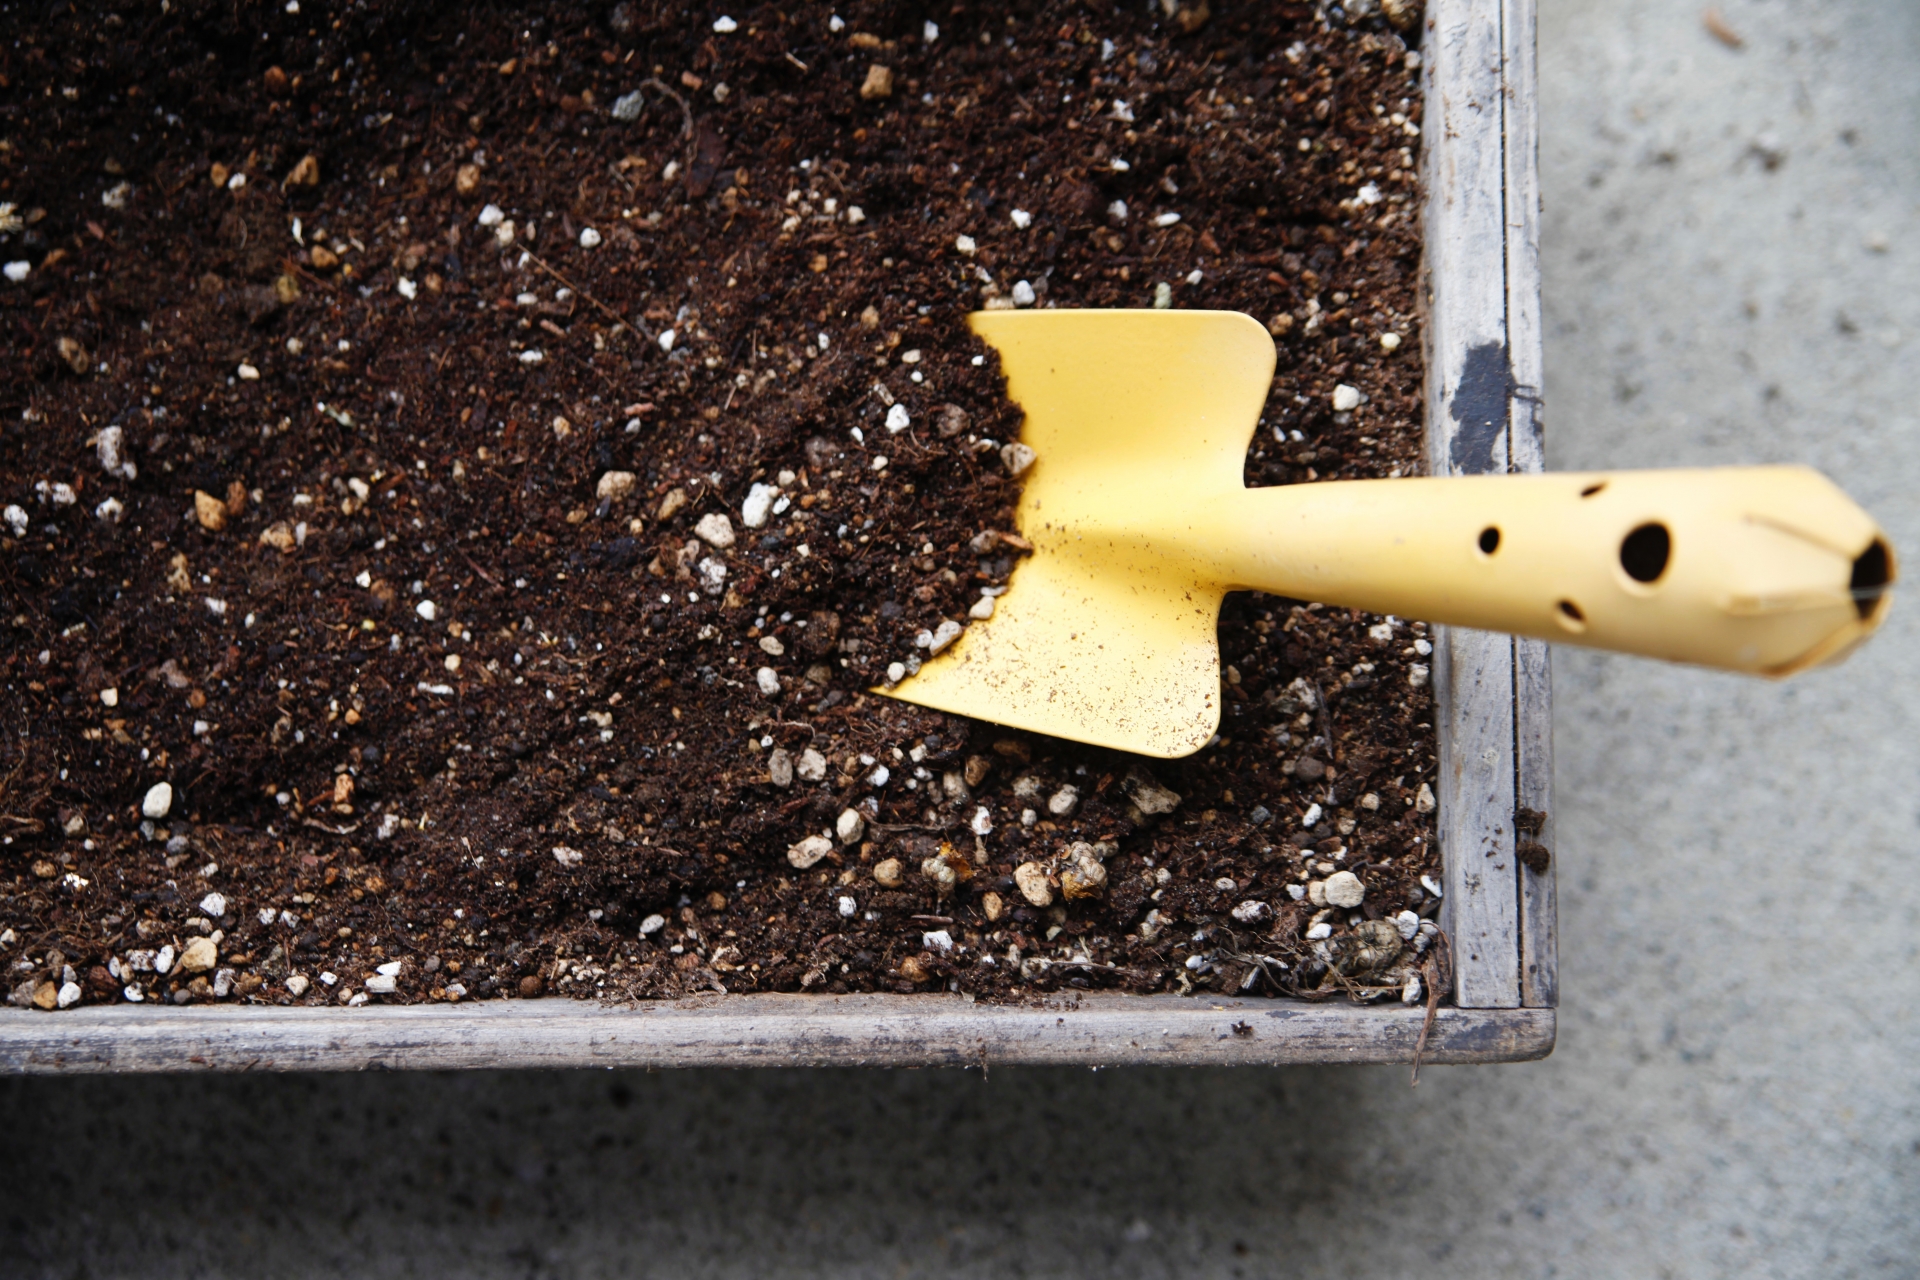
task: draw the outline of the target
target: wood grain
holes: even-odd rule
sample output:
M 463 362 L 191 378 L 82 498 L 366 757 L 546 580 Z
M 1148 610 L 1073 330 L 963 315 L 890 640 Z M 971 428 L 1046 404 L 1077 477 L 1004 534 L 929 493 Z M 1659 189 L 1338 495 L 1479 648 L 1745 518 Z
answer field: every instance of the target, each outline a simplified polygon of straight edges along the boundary
M 1551 681 L 1548 644 L 1523 638 L 1515 643 L 1516 737 L 1516 798 L 1520 805 L 1545 815 L 1543 828 L 1535 837 L 1551 851 L 1556 849 L 1552 806 Z M 1520 899 L 1521 1004 L 1530 1007 L 1553 1008 L 1558 1004 L 1556 856 L 1542 873 L 1521 866 L 1518 870 Z
M 1545 470 L 1542 397 L 1543 363 L 1539 229 L 1538 125 L 1536 0 L 1503 0 L 1504 83 L 1505 233 L 1508 343 L 1513 383 L 1509 422 L 1509 468 L 1517 473 Z M 1539 840 L 1554 849 L 1552 812 L 1551 689 L 1549 646 L 1540 640 L 1520 638 L 1514 644 L 1515 760 L 1517 804 L 1547 815 Z M 1532 1008 L 1557 1006 L 1557 914 L 1555 868 L 1551 863 L 1543 873 L 1518 868 L 1521 1003 Z
M 1028 1006 L 977 1005 L 957 996 L 835 996 L 798 994 L 726 997 L 625 1007 L 564 1000 L 502 1000 L 461 1006 L 329 1008 L 81 1008 L 62 1013 L 0 1011 L 0 1071 L 11 1073 L 366 1070 L 474 1068 L 1101 1065 L 1269 1065 L 1307 1063 L 1410 1063 L 1424 1011 L 1270 1000 L 1095 995 Z M 1424 1058 L 1435 1063 L 1501 1062 L 1542 1057 L 1552 1048 L 1556 1015 L 1546 1010 L 1487 1011 L 1442 1009 Z
M 1505 13 L 1502 0 L 1430 0 L 1426 49 L 1427 256 L 1429 285 L 1427 434 L 1430 467 L 1434 475 L 1502 473 L 1511 468 L 1513 379 L 1506 186 L 1513 175 L 1507 154 Z M 1521 1004 L 1519 878 L 1514 853 L 1516 698 L 1514 644 L 1511 638 L 1457 628 L 1436 628 L 1433 672 L 1440 742 L 1436 794 L 1446 890 L 1442 918 L 1454 945 L 1457 1002 L 1469 1008 L 1511 1008 Z

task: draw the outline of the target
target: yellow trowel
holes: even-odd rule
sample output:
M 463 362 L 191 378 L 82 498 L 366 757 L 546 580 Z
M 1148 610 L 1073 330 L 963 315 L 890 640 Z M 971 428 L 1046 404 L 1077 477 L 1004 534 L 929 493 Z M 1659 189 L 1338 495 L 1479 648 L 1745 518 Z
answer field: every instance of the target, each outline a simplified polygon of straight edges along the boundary
M 1235 312 L 1049 310 L 976 313 L 972 328 L 999 351 L 1010 397 L 1025 410 L 1022 441 L 1036 452 L 1018 509 L 1019 530 L 1034 547 L 991 614 L 888 693 L 910 702 L 1037 732 L 1157 757 L 1194 753 L 1216 733 L 1222 708 L 1217 618 L 1226 592 L 1250 589 L 1333 605 L 1778 677 L 1840 658 L 1869 635 L 1887 613 L 1894 558 L 1876 522 L 1815 470 L 1791 466 L 1340 481 L 1247 489 L 1245 458 L 1272 380 L 1276 352 L 1264 327 Z

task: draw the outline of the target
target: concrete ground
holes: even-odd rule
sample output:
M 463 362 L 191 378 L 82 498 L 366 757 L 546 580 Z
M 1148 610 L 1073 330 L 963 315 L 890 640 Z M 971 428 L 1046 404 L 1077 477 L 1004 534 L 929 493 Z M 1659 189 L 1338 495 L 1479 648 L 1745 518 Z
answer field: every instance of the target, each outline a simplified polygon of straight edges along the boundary
M 1433 1070 L 1410 1092 L 1403 1069 L 739 1073 L 40 1080 L 0 1084 L 0 1274 L 31 1276 L 1161 1275 L 1842 1277 L 1920 1275 L 1920 955 L 1920 608 L 1905 599 L 1878 640 L 1844 667 L 1778 686 L 1584 654 L 1555 654 L 1564 992 L 1559 1051 L 1538 1065 Z M 1920 7 L 1881 0 L 1722 0 L 1738 51 L 1707 34 L 1697 5 L 1666 0 L 1541 0 L 1550 458 L 1556 468 L 1804 460 L 1824 468 L 1878 515 L 1910 558 L 1920 553 Z

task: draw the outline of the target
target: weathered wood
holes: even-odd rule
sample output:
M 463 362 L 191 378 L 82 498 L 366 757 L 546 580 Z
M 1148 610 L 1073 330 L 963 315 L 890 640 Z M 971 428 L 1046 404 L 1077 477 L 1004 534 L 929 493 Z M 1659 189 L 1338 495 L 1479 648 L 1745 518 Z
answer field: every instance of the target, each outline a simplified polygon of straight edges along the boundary
M 1545 470 L 1542 404 L 1543 347 L 1539 250 L 1538 112 L 1536 42 L 1536 0 L 1503 0 L 1506 278 L 1508 342 L 1513 384 L 1509 415 L 1510 469 L 1519 473 Z M 1516 798 L 1520 806 L 1547 815 L 1538 840 L 1552 850 L 1551 686 L 1548 645 L 1523 637 L 1514 643 Z M 1521 1003 L 1532 1008 L 1557 1005 L 1557 939 L 1555 870 L 1535 873 L 1522 865 L 1519 869 Z
M 1544 815 L 1544 825 L 1535 838 L 1550 851 L 1556 850 L 1552 805 L 1551 684 L 1548 646 L 1542 641 L 1524 639 L 1516 641 L 1516 797 L 1519 805 Z M 1557 860 L 1551 860 L 1543 872 L 1519 867 L 1521 995 L 1524 1006 L 1550 1008 L 1558 1004 L 1557 963 Z
M 0 1012 L 0 1072 L 54 1073 L 559 1067 L 984 1066 L 1021 1064 L 1264 1065 L 1303 1063 L 1410 1063 L 1424 1010 L 1270 1000 L 1090 995 L 1029 1006 L 978 1005 L 956 996 L 735 996 L 634 1006 L 606 1006 L 568 1000 L 496 1001 L 458 1006 L 337 1008 L 83 1008 L 57 1014 Z M 1555 1014 L 1545 1010 L 1486 1011 L 1442 1009 L 1424 1055 L 1432 1063 L 1498 1062 L 1540 1058 L 1552 1049 Z
M 1508 337 L 1514 387 L 1510 407 L 1510 469 L 1537 473 L 1545 467 L 1542 409 L 1543 355 L 1539 253 L 1538 125 L 1535 0 L 1503 0 L 1505 57 L 1505 126 Z M 1548 645 L 1524 638 L 1514 643 L 1516 799 L 1520 806 L 1547 815 L 1538 840 L 1552 848 L 1551 684 Z M 1522 1004 L 1541 1008 L 1557 1005 L 1557 936 L 1554 868 L 1539 872 L 1519 868 Z
M 1500 473 L 1509 469 L 1512 390 L 1506 202 L 1505 64 L 1503 0 L 1432 0 L 1428 7 L 1426 110 L 1428 307 L 1428 452 L 1435 475 Z M 1436 628 L 1433 671 L 1439 744 L 1437 779 L 1438 829 L 1445 869 L 1443 921 L 1454 944 L 1457 1002 L 1466 1008 L 1508 1008 L 1520 1005 L 1519 889 L 1514 858 L 1515 718 L 1514 652 L 1511 638 L 1457 628 Z
M 1507 1008 L 1519 1006 L 1518 882 L 1514 854 L 1513 674 L 1511 638 L 1458 628 L 1436 628 L 1433 674 L 1438 714 L 1447 730 L 1441 736 L 1437 772 L 1438 832 L 1444 863 L 1443 924 L 1452 940 L 1458 1004 L 1473 1008 Z

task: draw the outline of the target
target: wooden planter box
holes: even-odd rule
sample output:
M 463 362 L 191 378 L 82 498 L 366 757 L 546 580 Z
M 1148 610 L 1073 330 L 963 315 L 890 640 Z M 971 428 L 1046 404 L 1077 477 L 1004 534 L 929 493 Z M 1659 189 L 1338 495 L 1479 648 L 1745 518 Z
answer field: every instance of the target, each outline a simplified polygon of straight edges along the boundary
M 0 1069 L 18 1072 L 633 1066 L 1405 1063 L 1414 1055 L 1423 1009 L 1239 998 L 1074 994 L 1037 1006 L 990 1006 L 952 995 L 752 995 L 615 1007 L 563 999 L 440 1006 L 313 1008 L 100 1006 L 59 1013 L 0 1011 Z M 1428 0 L 1425 37 L 1426 275 L 1429 457 L 1434 474 L 1542 469 L 1534 0 Z M 1518 807 L 1549 815 L 1540 838 L 1551 848 L 1550 684 L 1544 643 L 1439 628 L 1432 671 L 1437 695 L 1439 835 L 1446 869 L 1442 923 L 1453 942 L 1456 1005 L 1439 1011 L 1424 1057 L 1439 1064 L 1538 1059 L 1553 1048 L 1556 998 L 1554 874 L 1526 871 L 1514 857 Z

